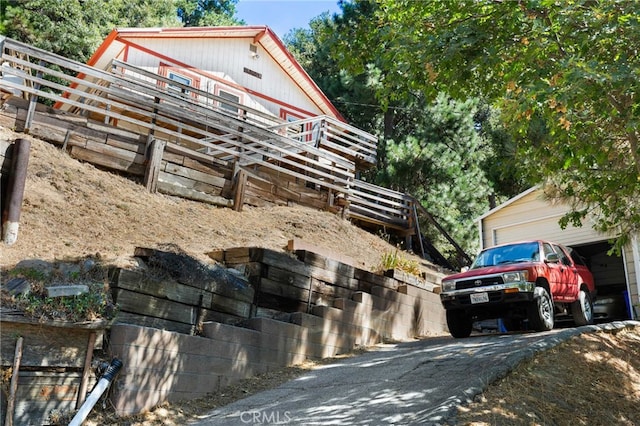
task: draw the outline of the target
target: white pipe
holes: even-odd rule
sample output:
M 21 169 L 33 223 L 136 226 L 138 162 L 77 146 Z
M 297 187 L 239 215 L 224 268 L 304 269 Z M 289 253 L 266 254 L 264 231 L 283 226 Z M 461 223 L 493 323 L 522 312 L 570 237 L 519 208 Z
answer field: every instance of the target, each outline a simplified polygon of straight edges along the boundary
M 92 409 L 109 385 L 112 380 L 123 365 L 121 361 L 116 358 L 114 358 L 107 370 L 101 378 L 69 424 L 69 426 L 81 426 L 83 421 L 84 421 Z

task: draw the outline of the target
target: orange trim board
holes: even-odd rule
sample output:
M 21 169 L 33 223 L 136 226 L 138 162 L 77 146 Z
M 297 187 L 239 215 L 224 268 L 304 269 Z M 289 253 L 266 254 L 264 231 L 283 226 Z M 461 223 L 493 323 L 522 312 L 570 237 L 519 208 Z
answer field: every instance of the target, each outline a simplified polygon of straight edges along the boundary
M 126 45 L 125 52 L 128 52 L 128 48 L 135 48 L 173 64 L 183 67 L 201 75 L 228 85 L 252 95 L 302 113 L 306 115 L 315 115 L 311 113 L 293 105 L 286 104 L 269 96 L 221 79 L 208 73 L 137 44 L 129 39 L 142 37 L 149 38 L 175 38 L 196 36 L 200 33 L 199 37 L 216 38 L 223 38 L 234 37 L 229 33 L 236 33 L 238 38 L 244 38 L 248 37 L 258 42 L 267 37 L 271 39 L 278 49 L 284 53 L 288 62 L 292 65 L 303 79 L 307 81 L 314 91 L 323 99 L 323 103 L 340 121 L 347 122 L 331 102 L 286 48 L 282 42 L 268 26 L 247 26 L 245 27 L 195 27 L 160 29 L 151 30 L 147 29 L 113 29 L 89 60 L 88 65 L 95 65 L 108 49 L 111 44 L 116 40 Z M 322 110 L 322 106 L 315 102 L 308 92 L 302 88 L 296 79 L 292 78 L 295 85 L 306 94 L 309 100 Z M 272 59 L 286 74 L 291 75 L 273 56 L 269 50 L 261 43 L 262 47 L 268 52 Z M 253 31 L 257 32 L 252 36 L 246 33 Z M 62 104 L 56 103 L 58 109 Z
M 313 113 L 271 97 L 262 93 L 223 79 L 212 74 L 170 57 L 147 48 L 131 41 L 119 39 L 119 41 L 126 45 L 127 49 L 132 48 L 137 49 L 161 60 L 186 69 L 194 73 L 224 84 L 228 86 L 248 94 L 255 96 L 284 107 L 297 111 L 306 116 L 313 116 Z

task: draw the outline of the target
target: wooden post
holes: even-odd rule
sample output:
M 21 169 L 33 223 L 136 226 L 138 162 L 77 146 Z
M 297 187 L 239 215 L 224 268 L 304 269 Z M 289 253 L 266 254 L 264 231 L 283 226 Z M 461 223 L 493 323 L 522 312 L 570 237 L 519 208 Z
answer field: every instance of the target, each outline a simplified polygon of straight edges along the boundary
M 414 201 L 412 204 L 413 215 L 415 221 L 416 233 L 419 243 L 420 251 L 420 255 L 424 260 L 425 256 L 424 246 L 423 244 L 418 215 L 416 206 Z
M 30 101 L 28 109 L 23 132 L 28 134 L 30 129 L 33 118 L 35 113 L 38 97 L 35 93 L 30 95 Z M 36 76 L 39 80 L 44 76 L 42 71 L 37 71 Z M 36 91 L 40 89 L 40 83 L 34 83 L 34 88 Z M 44 60 L 40 60 L 39 63 L 40 66 L 44 66 L 45 64 Z
M 158 192 L 157 191 L 158 178 L 164 151 L 166 145 L 166 141 L 154 139 L 151 143 L 146 152 L 147 158 L 147 166 L 145 171 L 144 184 L 147 190 L 152 193 Z
M 15 243 L 18 235 L 19 221 L 26 180 L 30 148 L 30 141 L 26 139 L 17 139 L 14 144 L 11 172 L 10 172 L 8 181 L 6 198 L 7 202 L 2 213 L 2 234 L 4 243 L 11 245 Z
M 239 169 L 235 177 L 235 181 L 234 204 L 234 210 L 241 213 L 244 202 L 244 195 L 247 178 L 247 175 L 245 171 L 241 169 Z
M 19 369 L 22 357 L 23 337 L 19 337 L 16 344 L 12 374 L 10 386 L 10 391 L 8 400 L 7 404 L 7 408 L 5 420 L 5 426 L 13 426 L 13 417 L 14 413 L 15 401 L 17 391 L 19 374 Z
M 89 336 L 87 347 L 87 351 L 83 368 L 83 374 L 78 393 L 76 404 L 76 409 L 80 408 L 84 402 L 87 393 L 88 381 L 91 369 L 91 365 L 93 354 L 93 350 L 95 345 L 97 334 L 96 332 L 92 332 Z

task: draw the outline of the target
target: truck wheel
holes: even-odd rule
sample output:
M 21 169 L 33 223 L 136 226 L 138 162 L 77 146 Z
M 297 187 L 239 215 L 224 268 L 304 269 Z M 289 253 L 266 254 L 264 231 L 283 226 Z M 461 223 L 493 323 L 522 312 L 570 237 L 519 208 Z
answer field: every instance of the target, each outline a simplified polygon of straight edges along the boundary
M 534 291 L 534 300 L 530 306 L 528 312 L 528 317 L 529 323 L 534 330 L 539 331 L 547 331 L 552 329 L 554 325 L 554 311 L 552 299 L 546 289 L 542 287 L 536 287 Z
M 446 313 L 447 324 L 451 335 L 455 338 L 465 338 L 470 336 L 472 329 L 472 321 L 470 317 L 463 311 L 457 310 L 447 310 Z
M 574 322 L 576 326 L 580 326 L 594 323 L 593 322 L 593 306 L 591 298 L 588 293 L 581 289 L 578 294 L 578 299 L 570 305 Z

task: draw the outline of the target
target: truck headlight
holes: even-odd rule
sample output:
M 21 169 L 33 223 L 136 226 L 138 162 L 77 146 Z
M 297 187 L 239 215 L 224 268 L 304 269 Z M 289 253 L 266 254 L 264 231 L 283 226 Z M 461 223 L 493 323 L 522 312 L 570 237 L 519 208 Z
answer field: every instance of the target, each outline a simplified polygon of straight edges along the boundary
M 524 270 L 525 271 L 518 271 L 503 273 L 502 275 L 503 281 L 506 283 L 519 282 L 527 282 L 528 278 L 528 271 Z
M 442 291 L 452 291 L 456 289 L 456 282 L 452 280 L 443 280 L 442 283 L 441 288 L 442 286 Z

